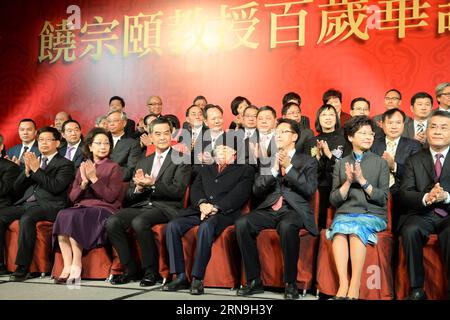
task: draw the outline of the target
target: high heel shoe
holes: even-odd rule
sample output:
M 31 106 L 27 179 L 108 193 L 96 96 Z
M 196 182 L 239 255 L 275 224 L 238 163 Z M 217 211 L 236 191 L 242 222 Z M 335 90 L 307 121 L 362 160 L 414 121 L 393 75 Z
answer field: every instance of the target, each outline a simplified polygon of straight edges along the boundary
M 69 268 L 64 268 L 61 274 L 58 278 L 57 276 L 54 280 L 54 283 L 57 284 L 66 284 L 68 277 L 69 279 L 70 271 L 71 267 L 67 267 Z M 64 274 L 66 274 L 68 275 L 64 277 L 60 277 Z
M 81 281 L 81 268 L 78 266 L 72 265 L 71 267 L 70 274 L 66 281 L 66 284 L 69 285 L 80 285 Z

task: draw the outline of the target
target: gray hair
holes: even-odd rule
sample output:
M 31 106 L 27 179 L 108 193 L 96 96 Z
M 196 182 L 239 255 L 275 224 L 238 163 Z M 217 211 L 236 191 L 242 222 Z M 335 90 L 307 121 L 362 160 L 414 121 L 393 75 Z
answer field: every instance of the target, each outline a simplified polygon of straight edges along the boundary
M 450 82 L 444 82 L 439 84 L 438 84 L 435 89 L 436 97 L 440 97 L 442 95 L 445 88 L 450 87 Z
M 96 126 L 100 126 L 99 125 L 102 121 L 107 119 L 107 116 L 103 115 L 104 116 L 100 116 L 96 118 L 95 122 Z
M 114 111 L 110 111 L 107 115 L 108 118 L 111 114 L 118 113 L 120 114 L 122 120 L 127 121 L 128 119 L 128 118 L 125 112 L 121 111 L 113 110 Z

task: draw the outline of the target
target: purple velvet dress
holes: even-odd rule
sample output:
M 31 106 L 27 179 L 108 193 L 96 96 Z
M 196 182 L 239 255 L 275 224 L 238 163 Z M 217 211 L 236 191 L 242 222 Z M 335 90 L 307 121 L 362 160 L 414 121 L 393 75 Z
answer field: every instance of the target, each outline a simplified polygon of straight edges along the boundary
M 119 210 L 121 206 L 122 188 L 122 184 L 123 176 L 121 167 L 110 159 L 106 158 L 95 164 L 98 180 L 95 184 L 90 183 L 85 190 L 81 190 L 80 185 L 82 180 L 80 170 L 77 171 L 76 177 L 69 194 L 69 198 L 74 205 L 73 207 L 61 210 L 58 214 L 53 227 L 53 249 L 57 248 L 58 244 L 58 235 L 65 235 L 71 237 L 77 241 L 83 249 L 88 250 L 105 244 L 107 240 L 105 225 L 107 218 Z

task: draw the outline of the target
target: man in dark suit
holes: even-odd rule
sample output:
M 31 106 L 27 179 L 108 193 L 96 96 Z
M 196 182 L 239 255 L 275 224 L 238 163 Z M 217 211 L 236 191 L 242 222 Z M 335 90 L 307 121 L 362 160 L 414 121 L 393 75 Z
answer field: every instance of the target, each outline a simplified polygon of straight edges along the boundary
M 423 146 L 428 148 L 426 137 L 426 132 L 428 119 L 432 111 L 433 101 L 432 96 L 425 92 L 419 92 L 414 95 L 411 99 L 411 109 L 414 115 L 413 120 L 406 123 L 405 128 L 403 135 L 408 138 L 418 140 Z
M 188 162 L 192 164 L 195 162 L 196 156 L 194 152 L 194 148 L 197 143 L 197 149 L 201 149 L 201 145 L 200 143 L 204 134 L 208 128 L 204 124 L 203 109 L 196 105 L 191 105 L 186 111 L 186 127 L 182 131 L 179 137 L 180 151 L 186 154 L 186 159 L 188 159 L 190 154 L 190 162 Z
M 276 228 L 280 237 L 283 254 L 284 265 L 285 299 L 297 299 L 299 295 L 296 283 L 300 241 L 298 232 L 300 228 L 305 228 L 316 236 L 318 232 L 309 202 L 317 188 L 318 182 L 317 172 L 318 168 L 317 161 L 312 157 L 296 152 L 295 147 L 299 134 L 298 124 L 294 121 L 289 119 L 282 119 L 276 129 L 276 140 L 278 151 L 274 156 L 272 165 L 262 166 L 253 186 L 253 193 L 265 199 L 256 209 L 236 222 L 236 235 L 243 259 L 247 282 L 245 286 L 238 290 L 238 295 L 246 296 L 264 292 L 260 276 L 260 267 L 256 239 L 260 231 L 269 228 Z
M 405 253 L 411 289 L 409 299 L 416 300 L 426 299 L 424 288 L 423 248 L 427 241 L 430 234 L 437 233 L 448 280 L 450 286 L 450 171 L 450 116 L 448 112 L 438 110 L 433 112 L 428 122 L 428 126 L 426 130 L 426 137 L 430 148 L 424 148 L 414 155 L 407 159 L 400 190 L 400 198 L 404 211 L 399 221 L 399 228 Z
M 341 127 L 344 127 L 345 123 L 349 120 L 351 119 L 351 115 L 342 111 L 342 94 L 340 91 L 333 89 L 329 89 L 324 93 L 322 98 L 323 104 L 327 104 L 331 105 L 335 108 L 338 113 L 340 121 Z
M 364 116 L 369 117 L 370 113 L 370 101 L 363 97 L 357 97 L 352 100 L 350 106 L 350 114 L 352 118 L 356 116 Z M 382 129 L 377 126 L 373 126 L 373 130 L 375 133 L 375 139 L 380 139 L 384 137 L 384 133 Z
M 22 119 L 19 123 L 18 131 L 20 139 L 23 142 L 10 148 L 7 152 L 7 158 L 20 165 L 23 170 L 23 156 L 26 151 L 33 152 L 37 157 L 40 154 L 38 149 L 38 145 L 36 141 L 36 123 L 31 119 Z
M 386 110 L 397 109 L 401 109 L 402 97 L 402 95 L 400 91 L 394 88 L 388 90 L 385 94 L 384 99 L 384 106 Z M 374 123 L 381 128 L 382 126 L 382 114 L 379 114 L 373 117 L 373 119 Z M 406 116 L 405 124 L 406 124 L 412 120 L 409 116 Z
M 83 143 L 81 135 L 81 127 L 79 123 L 75 120 L 69 120 L 64 122 L 62 126 L 62 134 L 66 141 L 65 145 L 59 149 L 59 154 L 63 156 L 67 159 L 73 162 L 75 169 L 78 169 L 80 165 L 83 160 Z
M 11 206 L 12 202 L 12 195 L 13 185 L 20 172 L 19 166 L 12 162 L 0 156 L 0 209 L 6 207 Z M 7 270 L 4 262 L 4 237 L 0 236 L 0 275 L 3 275 L 7 273 Z M 0 155 L 3 151 L 4 147 L 3 141 L 3 137 L 4 136 L 0 135 Z M 4 235 L 6 230 L 1 230 L 0 235 Z M 0 228 L 4 228 L 4 225 L 0 223 Z
M 109 112 L 113 111 L 117 111 L 122 112 L 125 107 L 125 102 L 123 98 L 119 96 L 114 96 L 110 98 L 109 105 Z M 124 130 L 124 138 L 136 138 L 135 130 L 136 130 L 136 122 L 130 119 L 127 119 L 126 124 Z
M 301 114 L 301 110 L 299 105 L 294 102 L 289 102 L 283 106 L 282 111 L 282 119 L 290 119 L 295 121 L 299 124 L 300 134 L 297 141 L 296 146 L 296 150 L 301 153 L 304 153 L 305 143 L 307 141 L 314 136 L 314 132 L 310 129 L 301 124 L 300 118 Z
M 128 190 L 127 197 L 130 207 L 121 210 L 108 218 L 106 226 L 109 238 L 118 253 L 122 265 L 126 266 L 125 274 L 114 276 L 111 281 L 112 284 L 126 284 L 137 277 L 137 268 L 132 258 L 127 238 L 127 229 L 131 227 L 134 231 L 142 254 L 142 268 L 145 272 L 139 286 L 153 286 L 156 282 L 158 271 L 158 252 L 151 227 L 157 224 L 166 223 L 175 217 L 182 208 L 184 195 L 190 179 L 191 168 L 190 164 L 178 164 L 174 163 L 172 151 L 170 147 L 172 126 L 167 119 L 161 118 L 153 121 L 148 128 L 156 149 L 152 155 L 139 161 L 136 167 L 136 172 Z
M 24 169 L 14 183 L 14 194 L 23 196 L 12 206 L 0 209 L 0 231 L 3 232 L 15 219 L 20 219 L 18 250 L 16 261 L 17 268 L 10 278 L 11 281 L 25 281 L 29 276 L 29 267 L 32 261 L 36 237 L 36 223 L 43 220 L 54 221 L 59 210 L 67 207 L 67 191 L 74 178 L 75 169 L 72 162 L 66 159 L 58 153 L 61 135 L 57 129 L 52 127 L 43 127 L 37 133 L 39 148 L 41 155 L 39 159 L 33 152 L 26 152 L 24 156 Z M 4 239 L 4 232 L 0 236 Z
M 122 167 L 124 177 L 124 181 L 128 181 L 132 178 L 135 166 L 141 155 L 141 149 L 138 141 L 130 138 L 126 138 L 124 130 L 126 123 L 127 117 L 125 113 L 118 111 L 111 111 L 107 116 L 108 128 L 112 135 L 114 146 L 110 158 Z
M 300 108 L 301 104 L 301 98 L 299 94 L 295 92 L 289 92 L 283 96 L 282 102 L 282 106 L 284 106 L 289 103 L 293 102 L 297 104 Z M 301 115 L 301 116 L 298 122 L 299 122 L 301 128 L 304 128 L 311 129 L 310 124 L 310 120 L 307 116 Z
M 371 151 L 378 155 L 387 161 L 390 172 L 390 178 L 389 185 L 391 194 L 393 198 L 392 219 L 392 229 L 396 230 L 398 223 L 399 210 L 398 205 L 398 193 L 400 186 L 400 182 L 404 172 L 404 165 L 407 159 L 412 155 L 416 153 L 422 148 L 418 141 L 401 136 L 404 128 L 406 117 L 405 113 L 401 109 L 394 108 L 386 111 L 382 116 L 382 125 L 386 138 L 379 138 L 375 140 L 372 146 Z
M 241 209 L 250 196 L 255 171 L 248 165 L 233 164 L 236 153 L 233 144 L 223 140 L 215 145 L 214 153 L 215 163 L 210 165 L 205 165 L 201 167 L 190 189 L 191 206 L 179 212 L 180 217 L 169 222 L 166 229 L 166 242 L 169 254 L 170 266 L 170 273 L 178 275 L 176 279 L 164 286 L 162 290 L 173 291 L 189 288 L 189 284 L 185 272 L 185 263 L 183 255 L 182 236 L 194 226 L 199 225 L 194 263 L 192 271 L 192 281 L 190 293 L 195 295 L 204 294 L 202 281 L 211 255 L 211 249 L 214 241 L 226 227 L 232 224 L 241 214 Z

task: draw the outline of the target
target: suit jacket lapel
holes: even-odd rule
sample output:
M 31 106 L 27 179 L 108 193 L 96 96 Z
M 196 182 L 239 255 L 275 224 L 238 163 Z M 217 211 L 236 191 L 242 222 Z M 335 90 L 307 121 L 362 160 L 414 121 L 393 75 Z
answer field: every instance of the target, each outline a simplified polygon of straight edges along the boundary
M 169 150 L 159 171 L 156 180 L 160 180 L 159 179 L 163 173 L 167 168 L 170 165 L 171 161 L 171 151 L 173 150 Z
M 401 137 L 398 143 L 398 144 L 395 155 L 394 160 L 395 162 L 399 162 L 399 158 L 404 155 L 406 145 L 405 140 L 403 137 Z
M 435 177 L 434 166 L 433 160 L 431 154 L 429 150 L 424 150 L 423 157 L 424 158 L 422 162 L 422 164 L 432 181 L 435 181 Z

